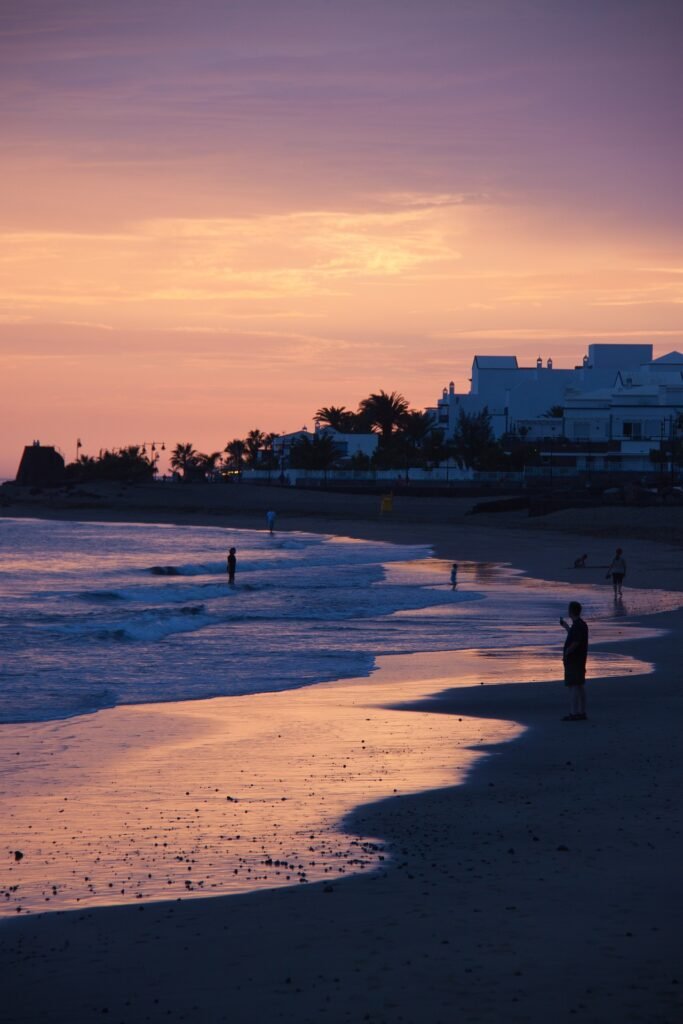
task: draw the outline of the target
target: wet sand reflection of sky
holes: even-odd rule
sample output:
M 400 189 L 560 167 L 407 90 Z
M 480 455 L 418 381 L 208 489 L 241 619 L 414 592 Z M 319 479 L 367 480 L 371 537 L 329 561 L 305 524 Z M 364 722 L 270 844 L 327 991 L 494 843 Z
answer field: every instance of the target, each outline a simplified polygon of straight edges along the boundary
M 420 711 L 391 709 L 422 702 L 444 689 L 558 678 L 558 658 L 544 648 L 526 648 L 489 652 L 446 652 L 383 657 L 372 677 L 336 682 L 293 691 L 199 701 L 114 708 L 77 719 L 0 728 L 1 811 L 6 837 L 0 913 L 11 914 L 128 902 L 215 895 L 317 881 L 331 883 L 342 875 L 379 869 L 392 855 L 376 837 L 345 834 L 340 823 L 352 809 L 376 800 L 461 783 L 490 746 L 520 737 L 524 729 L 515 722 L 429 712 L 428 701 Z M 623 655 L 601 652 L 595 656 L 600 675 L 649 672 L 650 666 Z

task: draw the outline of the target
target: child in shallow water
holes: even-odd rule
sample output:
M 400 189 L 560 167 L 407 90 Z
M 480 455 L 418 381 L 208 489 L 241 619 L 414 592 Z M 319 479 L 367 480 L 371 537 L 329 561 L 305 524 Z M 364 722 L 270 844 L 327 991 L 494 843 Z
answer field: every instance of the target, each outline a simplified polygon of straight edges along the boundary
M 231 546 L 227 559 L 226 569 L 228 576 L 228 584 L 234 584 L 236 567 L 236 548 Z

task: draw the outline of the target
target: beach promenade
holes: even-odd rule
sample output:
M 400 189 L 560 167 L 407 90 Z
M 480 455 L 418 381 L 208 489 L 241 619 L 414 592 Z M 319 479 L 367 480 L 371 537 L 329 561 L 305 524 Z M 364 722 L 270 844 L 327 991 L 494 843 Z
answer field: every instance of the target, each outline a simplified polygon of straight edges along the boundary
M 477 754 L 460 783 L 360 804 L 346 818 L 348 832 L 375 837 L 392 854 L 375 873 L 241 895 L 79 910 L 0 921 L 1 1018 L 9 1024 L 28 1022 L 152 1021 L 227 1022 L 370 1022 L 425 1024 L 571 1021 L 676 1024 L 683 1018 L 683 974 L 678 923 L 683 912 L 680 725 L 681 711 L 679 636 L 682 612 L 645 617 L 637 624 L 665 632 L 629 642 L 619 653 L 654 665 L 655 672 L 589 680 L 589 722 L 564 724 L 565 693 L 556 678 L 529 683 L 521 670 L 495 685 L 449 686 L 442 671 L 438 688 L 415 696 L 410 670 L 387 682 L 386 715 L 450 716 L 451 720 L 503 721 L 515 729 L 498 743 L 477 747 L 469 733 L 464 748 Z M 278 527 L 433 545 L 439 558 L 511 563 L 539 579 L 604 583 L 604 565 L 617 542 L 625 547 L 631 587 L 681 590 L 683 558 L 676 544 L 678 511 L 623 509 L 561 514 L 537 525 L 516 517 L 466 517 L 466 502 L 415 499 L 415 505 L 398 502 L 394 519 L 378 518 L 375 498 L 289 493 L 279 509 Z M 5 514 L 160 520 L 264 528 L 268 495 L 244 489 L 234 507 L 168 509 L 134 507 L 60 508 L 7 506 Z M 277 696 L 293 706 L 305 691 L 310 713 L 330 714 L 323 686 Z M 587 550 L 590 564 L 578 577 L 572 560 Z

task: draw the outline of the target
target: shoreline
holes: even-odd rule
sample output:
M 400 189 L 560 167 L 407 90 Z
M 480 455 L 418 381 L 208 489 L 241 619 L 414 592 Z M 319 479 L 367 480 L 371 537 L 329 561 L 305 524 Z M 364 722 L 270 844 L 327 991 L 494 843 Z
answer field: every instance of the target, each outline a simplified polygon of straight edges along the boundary
M 279 515 L 274 532 L 298 531 L 401 545 L 422 544 L 430 546 L 438 559 L 503 563 L 545 582 L 604 584 L 604 571 L 618 544 L 627 550 L 629 570 L 625 588 L 683 591 L 683 554 L 676 530 L 668 531 L 653 523 L 646 538 L 629 535 L 633 511 L 648 517 L 652 509 L 609 509 L 610 531 L 607 539 L 601 527 L 591 534 L 583 514 L 568 529 L 566 512 L 545 517 L 544 523 L 514 515 L 469 516 L 470 501 L 459 500 L 448 508 L 438 498 L 421 502 L 409 517 L 386 518 L 372 513 L 366 498 L 339 517 L 331 508 L 322 515 L 316 507 L 316 496 L 306 495 L 306 503 L 311 507 Z M 207 511 L 108 506 L 96 509 L 14 505 L 0 508 L 0 520 L 16 518 L 54 519 L 60 521 L 130 523 L 149 525 L 208 526 L 228 532 L 232 528 L 265 530 L 263 510 L 237 510 Z M 573 560 L 586 551 L 590 554 L 586 568 L 573 569 Z M 679 510 L 659 509 L 668 515 Z M 264 509 L 268 502 L 260 495 Z
M 617 545 L 626 548 L 629 570 L 625 588 L 683 590 L 683 509 L 618 507 L 568 510 L 533 520 L 518 512 L 471 516 L 472 498 L 415 498 L 399 496 L 391 516 L 379 515 L 376 496 L 343 495 L 248 485 L 190 487 L 167 485 L 177 503 L 161 506 L 139 488 L 117 498 L 106 488 L 95 507 L 44 501 L 0 505 L 0 520 L 15 518 L 54 519 L 60 521 L 128 523 L 216 528 L 228 532 L 232 529 L 254 529 L 266 532 L 265 512 L 277 498 L 284 507 L 277 513 L 276 532 L 302 531 L 401 544 L 427 544 L 440 559 L 503 563 L 546 582 L 579 582 L 604 583 L 604 573 Z M 586 568 L 573 569 L 574 559 L 585 552 L 590 556 Z
M 627 654 L 658 664 L 655 676 L 592 680 L 587 726 L 560 724 L 565 694 L 549 684 L 508 682 L 503 686 L 449 689 L 391 710 L 513 720 L 525 727 L 524 740 L 495 747 L 462 784 L 359 806 L 346 817 L 353 830 L 390 842 L 398 855 L 386 871 L 336 882 L 329 893 L 321 884 L 235 896 L 70 912 L 1 923 L 0 944 L 9 978 L 3 983 L 11 1021 L 90 1021 L 103 1012 L 127 1022 L 164 1019 L 258 1021 L 272 1017 L 299 1022 L 320 1020 L 433 1021 L 458 1019 L 487 1022 L 569 1020 L 577 1013 L 594 1022 L 628 1018 L 675 1023 L 681 1015 L 675 932 L 682 891 L 679 880 L 677 717 L 682 707 L 676 683 L 676 630 L 683 616 L 678 612 L 642 619 L 642 624 L 670 629 L 664 637 L 629 641 Z M 652 580 L 671 556 L 652 541 L 637 553 Z M 468 550 L 496 550 L 510 539 L 477 530 L 467 540 Z M 423 524 L 441 546 L 453 545 L 452 527 Z M 387 541 L 407 528 L 373 523 L 359 527 L 369 534 L 381 528 Z M 558 561 L 577 544 L 570 536 L 552 550 Z M 529 543 L 516 546 L 514 559 L 524 559 Z M 335 533 L 329 522 L 319 522 L 319 532 Z M 422 542 L 411 523 L 409 542 Z M 127 992 L 120 991 L 120 976 L 127 977 Z M 535 558 L 551 565 L 546 550 Z

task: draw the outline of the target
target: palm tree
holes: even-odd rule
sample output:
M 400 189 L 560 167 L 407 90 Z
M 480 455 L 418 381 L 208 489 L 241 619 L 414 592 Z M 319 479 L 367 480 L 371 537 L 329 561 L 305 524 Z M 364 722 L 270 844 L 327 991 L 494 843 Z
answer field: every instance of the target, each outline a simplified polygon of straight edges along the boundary
M 359 404 L 359 413 L 371 427 L 377 428 L 381 434 L 382 444 L 386 445 L 389 441 L 393 432 L 400 426 L 408 410 L 408 403 L 402 394 L 394 391 L 390 395 L 381 389 L 380 392 L 371 394 Z
M 193 444 L 189 443 L 178 443 L 172 451 L 170 459 L 170 467 L 177 472 L 182 472 L 183 478 L 188 479 L 196 468 L 197 464 L 198 452 L 194 449 Z
M 222 453 L 220 450 L 209 454 L 198 453 L 196 457 L 196 469 L 203 475 L 205 479 L 209 479 L 215 476 Z
M 257 464 L 259 455 L 263 448 L 266 440 L 266 435 L 261 431 L 257 429 L 249 431 L 245 442 L 246 452 L 246 460 L 248 465 L 252 468 Z
M 290 451 L 290 465 L 294 468 L 314 470 L 323 470 L 325 482 L 327 481 L 327 471 L 335 465 L 339 458 L 339 450 L 331 435 L 324 433 L 318 433 L 311 439 L 304 435 L 292 445 Z
M 434 426 L 433 416 L 429 413 L 412 410 L 405 413 L 400 424 L 400 430 L 401 436 L 407 440 L 413 447 L 417 448 L 422 446 L 422 444 L 432 431 Z
M 274 446 L 275 440 L 279 437 L 279 433 L 271 432 L 264 435 L 262 464 L 268 469 L 269 474 L 268 478 L 270 481 L 270 471 L 278 466 L 278 461 L 274 451 Z
M 243 466 L 246 447 L 245 441 L 241 439 L 235 439 L 226 445 L 224 450 L 227 455 L 226 463 L 229 468 L 236 470 L 241 478 L 241 473 Z
M 428 458 L 434 460 L 438 455 L 440 447 L 435 444 L 434 421 L 431 413 L 412 410 L 405 413 L 402 419 L 399 430 L 392 438 L 392 448 L 398 441 L 398 447 L 403 449 L 404 456 L 406 460 L 406 472 L 411 459 L 416 466 L 422 463 Z
M 493 432 L 490 415 L 487 406 L 479 413 L 467 414 L 461 406 L 455 432 L 451 445 L 451 452 L 461 466 L 477 469 L 485 469 L 490 468 L 500 454 L 500 445 L 496 440 Z
M 358 430 L 360 424 L 358 416 L 343 406 L 337 407 L 331 406 L 329 407 L 321 407 L 315 414 L 315 419 L 321 423 L 328 426 L 339 433 L 351 433 Z

